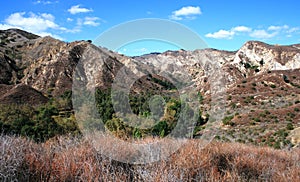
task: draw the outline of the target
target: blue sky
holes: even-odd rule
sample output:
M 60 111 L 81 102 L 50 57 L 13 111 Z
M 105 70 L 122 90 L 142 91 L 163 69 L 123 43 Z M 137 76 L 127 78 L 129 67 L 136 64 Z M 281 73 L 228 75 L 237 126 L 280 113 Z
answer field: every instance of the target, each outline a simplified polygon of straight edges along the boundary
M 300 43 L 300 10 L 299 12 L 300 2 L 296 0 L 275 1 L 259 0 L 246 1 L 228 0 L 148 0 L 111 0 L 107 1 L 99 0 L 13 0 L 0 2 L 0 29 L 14 28 L 20 28 L 37 34 L 43 36 L 49 35 L 62 40 L 70 42 L 76 40 L 95 40 L 100 34 L 121 23 L 138 19 L 147 18 L 158 18 L 171 20 L 184 25 L 194 31 L 207 43 L 209 47 L 227 50 L 238 50 L 247 40 L 257 40 L 266 42 L 272 44 L 293 44 Z M 168 49 L 177 49 L 177 46 L 159 42 L 148 41 L 133 43 L 124 47 L 118 51 L 128 55 L 138 55 L 153 52 L 164 51 Z

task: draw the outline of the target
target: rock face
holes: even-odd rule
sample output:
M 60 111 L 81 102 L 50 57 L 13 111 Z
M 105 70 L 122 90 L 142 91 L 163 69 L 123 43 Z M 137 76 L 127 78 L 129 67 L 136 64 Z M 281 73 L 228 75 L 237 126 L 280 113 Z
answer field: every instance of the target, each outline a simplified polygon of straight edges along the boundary
M 54 96 L 58 96 L 62 94 L 66 91 L 71 89 L 72 84 L 72 79 L 73 71 L 82 53 L 84 48 L 88 44 L 85 42 L 76 42 L 68 44 L 54 39 L 50 37 L 38 38 L 35 43 L 27 50 L 27 56 L 28 64 L 23 72 L 24 77 L 19 81 L 25 84 L 31 86 L 35 89 L 40 91 L 46 94 L 50 94 Z
M 277 45 L 273 46 L 268 45 L 261 42 L 257 42 L 253 41 L 254 42 L 247 42 L 237 53 L 234 60 L 234 64 L 244 64 L 248 63 L 253 66 L 256 66 L 260 71 L 275 70 L 282 70 L 297 69 L 300 67 L 299 63 L 300 57 L 299 48 L 297 45 L 287 46 L 281 46 Z M 245 70 L 241 67 L 240 68 L 241 70 Z

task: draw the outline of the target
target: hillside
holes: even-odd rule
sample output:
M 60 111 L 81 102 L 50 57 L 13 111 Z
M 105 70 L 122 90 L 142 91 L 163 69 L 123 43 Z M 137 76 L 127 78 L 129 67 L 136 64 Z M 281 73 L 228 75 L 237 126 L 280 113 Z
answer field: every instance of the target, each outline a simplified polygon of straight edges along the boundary
M 58 100 L 56 104 L 60 118 L 57 122 L 62 120 L 65 115 L 69 118 L 74 117 L 70 94 L 74 85 L 74 80 L 78 79 L 83 89 L 91 90 L 97 89 L 104 93 L 112 88 L 115 78 L 119 78 L 119 71 L 125 67 L 126 76 L 122 82 L 130 84 L 130 92 L 137 105 L 134 114 L 145 115 L 149 110 L 148 106 L 144 109 L 140 107 L 141 102 L 136 101 L 139 96 L 161 94 L 166 97 L 176 98 L 183 93 L 188 95 L 190 90 L 195 91 L 201 95 L 201 122 L 197 123 L 193 136 L 201 138 L 209 129 L 211 125 L 219 131 L 215 139 L 226 141 L 233 141 L 258 145 L 267 145 L 277 148 L 284 148 L 292 146 L 299 146 L 300 140 L 295 136 L 299 135 L 300 115 L 300 45 L 283 46 L 267 44 L 255 41 L 246 42 L 238 51 L 233 52 L 210 49 L 189 51 L 182 50 L 178 51 L 169 51 L 159 54 L 152 54 L 136 57 L 127 57 L 101 47 L 97 47 L 87 41 L 78 41 L 69 43 L 60 41 L 50 37 L 40 37 L 24 31 L 15 29 L 0 31 L 0 104 L 19 104 L 29 105 L 33 107 L 38 107 L 53 100 Z M 114 113 L 109 111 L 107 119 L 108 123 L 113 120 Z M 219 109 L 224 112 L 217 116 L 212 110 Z M 161 117 L 168 118 L 171 112 L 166 111 Z M 149 131 L 139 131 L 141 135 L 145 134 Z M 178 83 L 185 83 L 188 87 L 183 86 Z M 101 114 L 105 115 L 108 111 L 104 110 Z M 173 119 L 166 124 L 172 125 Z M 69 100 L 64 99 L 67 94 Z M 168 130 L 173 129 L 168 125 Z

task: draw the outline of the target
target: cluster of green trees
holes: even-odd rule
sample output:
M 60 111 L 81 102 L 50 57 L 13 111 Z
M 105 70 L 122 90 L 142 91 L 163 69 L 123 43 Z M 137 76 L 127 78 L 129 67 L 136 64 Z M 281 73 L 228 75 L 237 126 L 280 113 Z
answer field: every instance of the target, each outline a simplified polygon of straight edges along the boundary
M 199 126 L 203 125 L 207 122 L 208 118 L 204 119 L 201 116 L 201 112 L 196 113 L 191 109 L 187 103 L 182 103 L 179 98 L 176 98 L 168 96 L 157 96 L 148 92 L 147 94 L 131 94 L 128 96 L 123 96 L 127 94 L 119 93 L 113 93 L 109 90 L 105 91 L 99 90 L 96 91 L 96 103 L 99 115 L 107 130 L 120 137 L 126 137 L 141 138 L 147 136 L 155 136 L 164 137 L 170 134 L 176 126 L 175 136 L 182 136 L 189 131 L 186 130 L 195 127 L 199 130 Z M 122 111 L 122 113 L 115 113 L 116 107 L 115 109 L 112 102 L 115 102 L 118 111 Z M 191 123 L 185 121 L 187 119 L 195 122 Z
M 96 101 L 97 115 L 100 119 L 88 119 L 84 121 L 83 125 L 77 123 L 76 119 L 73 112 L 72 99 L 72 91 L 64 93 L 60 98 L 53 98 L 45 105 L 37 107 L 26 105 L 0 105 L 0 133 L 5 134 L 19 135 L 28 137 L 38 142 L 43 142 L 55 136 L 68 134 L 77 135 L 82 135 L 78 125 L 88 128 L 103 130 L 107 130 L 117 136 L 122 138 L 126 137 L 131 138 L 142 138 L 148 136 L 153 136 L 164 137 L 171 134 L 175 136 L 182 136 L 187 133 L 191 133 L 194 131 L 187 132 L 188 129 L 194 128 L 198 131 L 207 121 L 201 117 L 201 112 L 197 113 L 191 109 L 187 103 L 182 103 L 179 98 L 171 96 L 157 96 L 151 93 L 143 94 L 131 94 L 128 96 L 120 92 L 112 93 L 111 90 L 96 90 L 95 95 Z M 89 115 L 89 107 L 83 115 Z M 193 124 L 187 121 L 192 118 Z M 173 132 L 176 127 L 176 133 Z M 102 123 L 99 125 L 99 120 Z
M 73 112 L 62 113 L 71 106 L 71 97 L 70 93 L 66 93 L 66 94 L 56 100 L 52 100 L 48 103 L 42 106 L 36 107 L 31 106 L 27 105 L 18 105 L 14 104 L 8 105 L 0 105 L 0 133 L 4 134 L 13 135 L 19 135 L 30 138 L 38 142 L 43 142 L 52 137 L 59 135 L 71 134 L 76 135 L 80 134 Z

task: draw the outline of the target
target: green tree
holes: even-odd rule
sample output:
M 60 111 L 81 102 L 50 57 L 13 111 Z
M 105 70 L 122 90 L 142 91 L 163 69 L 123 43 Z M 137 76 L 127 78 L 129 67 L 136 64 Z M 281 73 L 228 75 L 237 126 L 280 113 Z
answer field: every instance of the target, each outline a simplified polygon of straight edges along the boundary
M 160 121 L 159 123 L 154 126 L 152 130 L 152 134 L 155 136 L 165 137 L 170 131 L 169 132 L 169 127 L 166 121 Z

